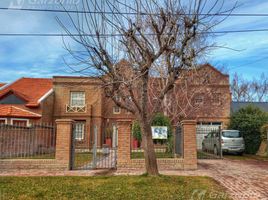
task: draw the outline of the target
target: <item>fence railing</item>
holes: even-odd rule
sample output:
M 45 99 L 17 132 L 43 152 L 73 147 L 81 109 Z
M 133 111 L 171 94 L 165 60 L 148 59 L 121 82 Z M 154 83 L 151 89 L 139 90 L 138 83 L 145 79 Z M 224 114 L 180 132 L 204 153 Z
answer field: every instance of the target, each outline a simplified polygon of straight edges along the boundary
M 55 158 L 56 133 L 53 124 L 43 123 L 41 124 L 33 124 L 30 126 L 25 127 L 25 126 L 4 125 L 0 125 L 0 159 L 20 159 L 25 158 L 34 159 L 46 159 Z

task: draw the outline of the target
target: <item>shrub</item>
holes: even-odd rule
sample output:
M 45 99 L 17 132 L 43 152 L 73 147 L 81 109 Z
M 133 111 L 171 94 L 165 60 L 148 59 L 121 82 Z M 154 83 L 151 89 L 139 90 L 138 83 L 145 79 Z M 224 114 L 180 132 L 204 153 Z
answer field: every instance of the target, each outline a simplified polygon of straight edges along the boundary
M 231 116 L 230 124 L 229 128 L 238 130 L 242 133 L 245 140 L 245 152 L 249 154 L 256 154 L 259 148 L 261 141 L 261 128 L 268 120 L 268 114 L 262 111 L 258 108 L 254 106 L 251 105 L 240 109 Z
M 140 126 L 138 122 L 136 121 L 135 120 L 132 126 L 132 133 L 133 137 L 139 141 L 140 143 L 142 140 L 142 135 Z

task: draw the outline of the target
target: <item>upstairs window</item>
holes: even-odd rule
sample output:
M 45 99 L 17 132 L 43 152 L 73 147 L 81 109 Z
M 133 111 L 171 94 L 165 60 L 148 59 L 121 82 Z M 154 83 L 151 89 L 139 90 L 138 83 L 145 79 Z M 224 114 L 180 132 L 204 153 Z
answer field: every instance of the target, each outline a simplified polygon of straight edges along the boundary
M 113 113 L 115 114 L 119 114 L 121 111 L 120 107 L 116 106 L 114 106 L 113 109 Z
M 203 104 L 204 100 L 204 96 L 200 94 L 196 95 L 196 96 L 194 100 L 194 104 L 196 105 L 200 105 Z
M 71 98 L 70 103 L 72 107 L 81 107 L 85 106 L 85 92 L 71 92 Z

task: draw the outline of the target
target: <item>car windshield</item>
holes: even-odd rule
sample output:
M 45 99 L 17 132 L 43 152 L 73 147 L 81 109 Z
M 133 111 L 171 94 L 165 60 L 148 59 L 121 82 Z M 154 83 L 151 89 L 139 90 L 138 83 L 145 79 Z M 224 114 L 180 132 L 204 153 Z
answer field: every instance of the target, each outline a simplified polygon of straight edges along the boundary
M 222 135 L 223 137 L 232 138 L 238 138 L 242 137 L 241 133 L 238 131 L 225 131 L 227 132 L 223 132 Z

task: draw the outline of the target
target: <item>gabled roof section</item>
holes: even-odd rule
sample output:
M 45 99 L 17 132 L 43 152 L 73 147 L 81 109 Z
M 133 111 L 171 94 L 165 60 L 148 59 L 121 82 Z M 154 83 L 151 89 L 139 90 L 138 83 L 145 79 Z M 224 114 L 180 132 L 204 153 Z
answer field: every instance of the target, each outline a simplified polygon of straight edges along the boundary
M 200 65 L 198 69 L 206 68 L 210 68 L 211 69 L 217 73 L 223 76 L 225 76 L 229 77 L 229 75 L 227 74 L 225 74 L 220 71 L 216 68 L 210 64 L 208 63 Z
M 7 95 L 7 94 L 12 93 L 21 98 L 27 102 L 24 106 L 33 107 L 38 107 L 40 103 L 40 99 L 52 90 L 52 79 L 44 78 L 22 78 L 10 84 L 3 87 L 0 91 L 0 99 Z
M 0 105 L 0 117 L 8 117 L 25 118 L 39 118 L 42 116 L 40 115 L 29 111 L 15 106 L 7 105 Z
M 3 88 L 3 86 L 7 84 L 5 83 L 0 83 L 0 90 L 2 86 Z

